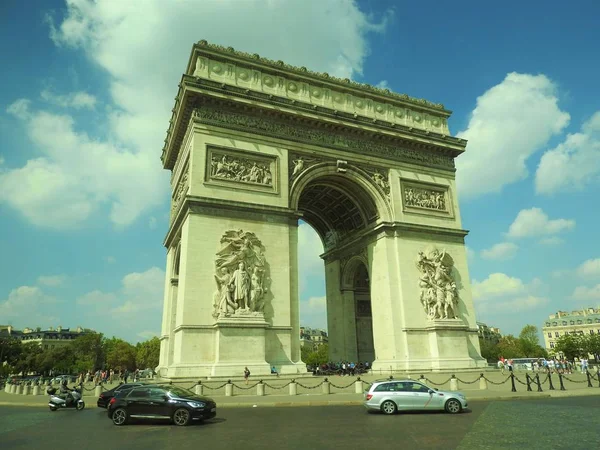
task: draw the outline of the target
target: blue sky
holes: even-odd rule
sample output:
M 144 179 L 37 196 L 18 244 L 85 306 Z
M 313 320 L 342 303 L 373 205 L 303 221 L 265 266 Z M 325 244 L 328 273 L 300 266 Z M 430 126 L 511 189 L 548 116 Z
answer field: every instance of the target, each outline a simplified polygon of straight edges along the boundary
M 515 334 L 528 322 L 540 326 L 548 313 L 600 305 L 600 247 L 597 236 L 600 158 L 600 63 L 597 57 L 599 4 L 583 0 L 568 8 L 551 1 L 486 3 L 471 1 L 446 2 L 360 1 L 333 0 L 271 1 L 264 0 L 184 1 L 41 0 L 25 2 L 7 0 L 0 7 L 0 54 L 4 63 L 0 93 L 0 322 L 18 326 L 84 326 L 135 341 L 160 333 L 165 257 L 162 241 L 168 227 L 169 197 L 167 172 L 161 169 L 159 158 L 179 78 L 186 66 L 192 43 L 201 39 L 364 82 L 445 104 L 452 112 L 450 131 L 469 140 L 467 152 L 457 160 L 460 205 L 464 228 L 471 230 L 467 240 L 475 306 L 481 320 Z M 304 326 L 325 326 L 323 273 L 318 238 L 307 225 L 301 225 L 301 316 Z

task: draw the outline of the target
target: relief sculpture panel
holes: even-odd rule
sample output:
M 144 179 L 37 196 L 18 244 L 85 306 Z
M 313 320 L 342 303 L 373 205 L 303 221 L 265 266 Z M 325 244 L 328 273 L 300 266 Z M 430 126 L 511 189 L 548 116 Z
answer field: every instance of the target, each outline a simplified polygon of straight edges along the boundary
M 218 147 L 208 147 L 207 160 L 206 181 L 210 184 L 217 184 L 226 185 L 235 184 L 236 188 L 275 192 L 277 191 L 277 157 L 268 155 L 254 154 L 230 149 L 226 149 Z
M 451 207 L 450 194 L 448 187 L 444 186 L 413 183 L 409 182 L 402 182 L 402 199 L 405 211 L 414 212 L 431 213 L 446 216 L 453 216 L 453 212 Z

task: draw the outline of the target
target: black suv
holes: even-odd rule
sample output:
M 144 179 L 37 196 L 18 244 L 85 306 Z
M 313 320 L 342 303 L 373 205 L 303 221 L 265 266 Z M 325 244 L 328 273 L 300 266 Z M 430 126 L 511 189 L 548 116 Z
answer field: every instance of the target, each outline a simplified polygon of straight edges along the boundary
M 107 408 L 111 399 L 119 392 L 123 390 L 129 390 L 133 388 L 149 384 L 144 382 L 137 382 L 133 383 L 123 383 L 109 390 L 102 392 L 99 397 L 97 401 L 97 406 L 101 408 Z
M 122 391 L 110 400 L 108 408 L 108 416 L 114 424 L 119 426 L 127 424 L 132 419 L 171 420 L 175 425 L 182 426 L 188 425 L 192 420 L 203 420 L 212 418 L 216 416 L 216 404 L 213 399 L 197 395 L 186 389 L 169 385 L 149 385 L 134 388 L 128 391 Z

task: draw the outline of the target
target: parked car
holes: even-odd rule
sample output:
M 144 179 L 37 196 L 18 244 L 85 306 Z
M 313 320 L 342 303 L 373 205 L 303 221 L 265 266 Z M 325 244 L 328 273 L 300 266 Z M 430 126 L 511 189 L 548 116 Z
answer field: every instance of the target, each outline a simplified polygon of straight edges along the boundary
M 133 389 L 131 388 L 142 386 L 148 384 L 143 382 L 136 382 L 132 383 L 123 383 L 109 390 L 102 392 L 99 397 L 97 401 L 97 406 L 101 408 L 107 408 L 110 401 L 118 392 Z
M 184 426 L 195 420 L 203 420 L 212 418 L 216 416 L 216 404 L 213 399 L 197 395 L 186 389 L 169 385 L 147 385 L 134 388 L 128 391 L 122 391 L 110 400 L 108 410 L 108 416 L 116 426 L 121 426 L 127 424 L 133 419 L 169 420 L 177 426 Z
M 463 393 L 451 391 L 440 391 L 414 380 L 390 380 L 373 383 L 369 390 L 365 394 L 364 406 L 370 411 L 380 411 L 386 414 L 393 414 L 401 410 L 444 410 L 449 413 L 458 413 L 468 406 L 467 399 Z

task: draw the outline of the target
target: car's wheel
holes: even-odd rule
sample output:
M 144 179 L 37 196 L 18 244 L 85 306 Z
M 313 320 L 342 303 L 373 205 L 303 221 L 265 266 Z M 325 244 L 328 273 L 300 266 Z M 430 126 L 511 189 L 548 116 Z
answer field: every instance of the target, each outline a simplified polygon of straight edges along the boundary
M 381 410 L 384 414 L 391 415 L 396 413 L 397 409 L 396 405 L 394 402 L 390 400 L 385 400 L 381 405 Z
M 462 409 L 462 407 L 459 401 L 455 399 L 449 399 L 445 404 L 445 408 L 446 412 L 453 414 L 459 413 Z
M 180 408 L 175 411 L 173 415 L 173 421 L 175 425 L 180 426 L 185 426 L 189 424 L 191 417 L 191 416 L 188 410 L 184 408 Z
M 76 407 L 77 410 L 79 411 L 84 409 L 85 408 L 85 404 L 84 401 L 79 401 L 81 402 L 77 402 Z
M 120 426 L 124 425 L 126 424 L 128 420 L 128 416 L 127 411 L 123 408 L 117 408 L 112 414 L 112 420 L 115 425 Z

